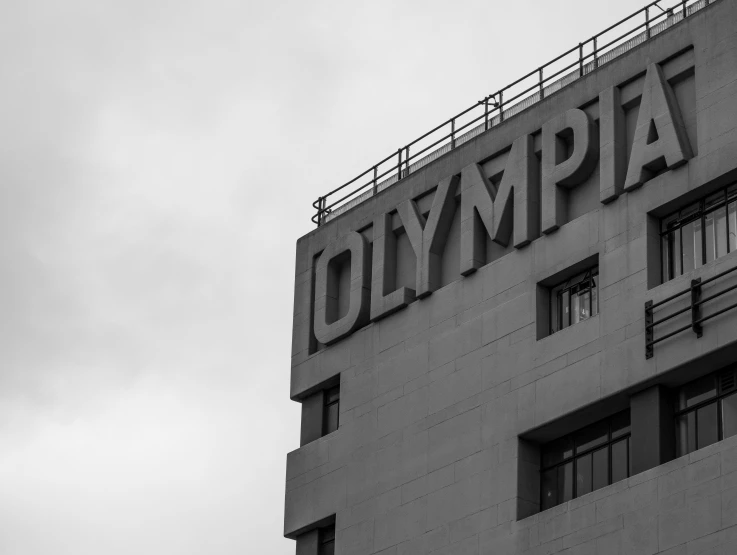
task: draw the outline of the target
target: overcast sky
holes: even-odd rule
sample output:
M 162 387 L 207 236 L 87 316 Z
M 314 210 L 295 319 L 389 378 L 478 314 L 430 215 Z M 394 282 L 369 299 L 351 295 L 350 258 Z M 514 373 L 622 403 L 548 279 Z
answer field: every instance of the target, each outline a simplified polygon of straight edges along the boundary
M 94 0 L 5 0 L 0 8 L 0 546 L 2 555 L 85 555 L 294 554 L 294 543 L 282 537 L 286 453 L 298 447 L 299 406 L 288 399 L 295 239 L 311 230 L 312 201 L 450 116 L 645 4 L 643 0 L 412 1 Z

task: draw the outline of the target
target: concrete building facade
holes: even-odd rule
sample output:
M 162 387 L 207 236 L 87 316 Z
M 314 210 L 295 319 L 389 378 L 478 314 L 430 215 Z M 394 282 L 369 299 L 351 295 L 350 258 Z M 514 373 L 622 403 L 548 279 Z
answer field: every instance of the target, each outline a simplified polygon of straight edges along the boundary
M 296 540 L 297 554 L 381 555 L 619 555 L 721 555 L 737 554 L 737 283 L 737 207 L 737 0 L 706 0 L 658 34 L 406 176 L 321 225 L 297 242 L 290 397 L 302 405 L 301 446 L 287 456 L 284 535 Z

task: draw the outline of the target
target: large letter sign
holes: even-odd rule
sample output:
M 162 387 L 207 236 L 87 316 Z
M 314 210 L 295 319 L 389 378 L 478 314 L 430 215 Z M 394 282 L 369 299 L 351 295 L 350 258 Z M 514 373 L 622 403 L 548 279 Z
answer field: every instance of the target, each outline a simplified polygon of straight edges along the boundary
M 347 336 L 368 322 L 370 287 L 370 276 L 369 247 L 366 238 L 359 233 L 352 231 L 330 242 L 317 261 L 315 280 L 315 304 L 314 333 L 317 340 L 325 344 L 331 344 Z M 349 306 L 346 314 L 338 320 L 338 277 L 330 262 L 345 252 L 350 252 L 350 283 Z
M 647 71 L 624 190 L 629 191 L 640 186 L 653 177 L 653 173 L 662 169 L 672 169 L 683 164 L 692 157 L 692 152 L 675 94 L 665 78 L 661 66 L 652 63 Z

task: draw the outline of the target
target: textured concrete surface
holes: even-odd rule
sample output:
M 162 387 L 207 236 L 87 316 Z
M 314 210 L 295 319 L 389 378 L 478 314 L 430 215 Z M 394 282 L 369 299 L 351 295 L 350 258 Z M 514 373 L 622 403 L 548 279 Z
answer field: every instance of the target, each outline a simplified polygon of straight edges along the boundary
M 339 429 L 288 454 L 284 533 L 293 538 L 335 517 L 337 553 L 341 555 L 478 554 L 639 554 L 696 555 L 737 553 L 737 440 L 732 438 L 540 513 L 536 443 L 568 432 L 630 405 L 630 397 L 653 385 L 676 386 L 736 360 L 737 314 L 732 311 L 706 323 L 701 340 L 690 331 L 656 345 L 653 359 L 645 359 L 644 305 L 685 289 L 694 277 L 706 278 L 737 265 L 735 252 L 661 285 L 658 217 L 737 178 L 737 1 L 722 0 L 456 150 L 297 241 L 291 397 L 302 401 L 339 374 L 341 393 Z M 511 148 L 519 139 L 534 152 L 535 195 L 543 191 L 544 124 L 573 110 L 594 125 L 599 163 L 572 188 L 554 186 L 565 209 L 558 213 L 558 229 L 540 236 L 543 215 L 535 209 L 529 245 L 511 234 L 507 248 L 495 243 L 487 233 L 506 239 L 504 195 L 513 196 L 514 235 L 520 214 L 526 169 L 515 160 L 532 160 Z M 363 237 L 373 262 L 368 284 L 382 283 L 376 301 L 369 303 L 366 282 L 350 283 L 351 296 L 363 290 L 362 311 L 371 304 L 373 322 L 334 321 L 318 312 L 318 295 L 330 295 L 315 273 L 324 249 L 346 235 Z M 599 315 L 551 335 L 540 333 L 545 287 L 592 260 L 598 260 L 600 276 Z M 465 168 L 482 170 L 482 186 L 496 195 L 477 202 L 477 224 L 462 222 Z M 643 108 L 661 124 L 655 142 L 643 120 Z M 632 179 L 649 179 L 635 188 L 624 186 L 633 165 L 646 168 Z M 427 232 L 430 222 L 445 231 L 439 245 Z M 335 330 L 315 338 L 311 331 L 327 321 Z M 736 291 L 714 302 L 712 310 L 736 301 Z M 676 318 L 658 330 L 658 335 L 689 322 Z M 645 147 L 633 163 L 631 146 L 645 137 Z M 449 195 L 436 202 L 436 189 L 447 182 Z M 423 287 L 430 293 L 415 301 L 409 290 Z M 470 234 L 471 254 L 463 249 L 463 234 Z M 726 286 L 737 283 L 734 276 L 719 282 Z M 680 147 L 680 161 L 667 158 Z M 459 178 L 456 192 L 450 194 L 451 181 Z M 664 108 L 673 122 L 663 121 Z

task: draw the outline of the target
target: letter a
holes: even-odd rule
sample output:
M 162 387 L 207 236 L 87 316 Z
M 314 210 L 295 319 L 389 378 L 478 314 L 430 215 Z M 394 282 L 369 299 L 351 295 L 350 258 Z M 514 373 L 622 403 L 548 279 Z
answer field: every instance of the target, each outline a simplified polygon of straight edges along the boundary
M 672 169 L 685 163 L 693 155 L 675 95 L 665 78 L 661 67 L 653 63 L 648 68 L 645 80 L 624 190 L 629 191 L 640 186 L 653 177 L 654 173 L 663 169 Z

